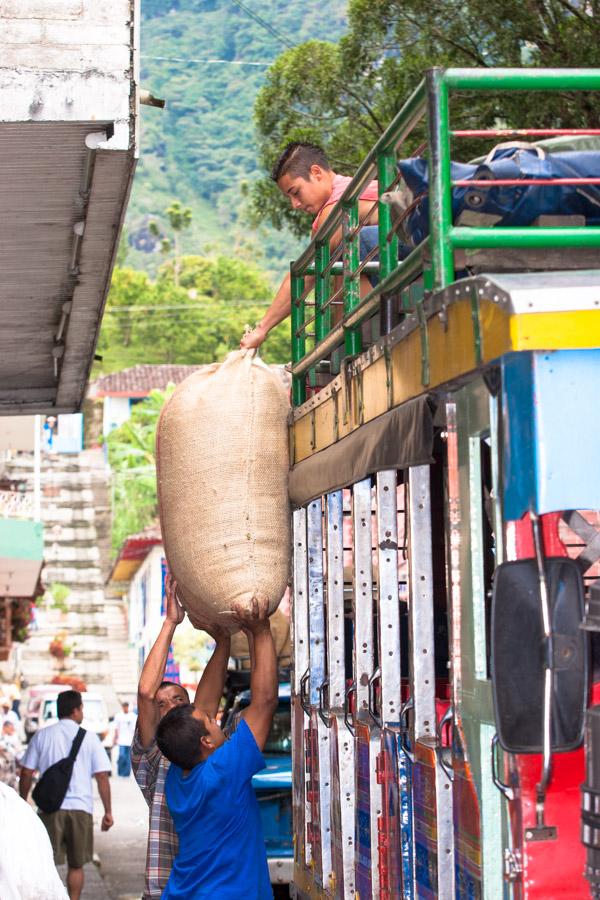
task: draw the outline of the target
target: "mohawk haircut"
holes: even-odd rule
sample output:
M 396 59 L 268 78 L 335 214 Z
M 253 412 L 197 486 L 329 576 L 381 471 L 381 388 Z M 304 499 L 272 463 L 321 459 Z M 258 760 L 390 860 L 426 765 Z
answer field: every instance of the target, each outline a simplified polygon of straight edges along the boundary
M 324 150 L 320 146 L 306 142 L 289 142 L 272 169 L 271 176 L 273 181 L 278 182 L 281 177 L 287 174 L 293 177 L 301 177 L 308 181 L 310 174 L 311 165 L 317 165 L 330 172 L 330 165 Z

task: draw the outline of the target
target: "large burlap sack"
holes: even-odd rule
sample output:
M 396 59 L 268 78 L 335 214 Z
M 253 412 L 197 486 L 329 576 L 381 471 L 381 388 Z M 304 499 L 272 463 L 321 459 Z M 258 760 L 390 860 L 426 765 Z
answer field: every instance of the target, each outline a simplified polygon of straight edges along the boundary
M 253 597 L 267 600 L 272 613 L 285 593 L 290 567 L 290 524 L 287 485 L 289 463 L 287 434 L 288 396 L 280 376 L 250 351 L 235 351 L 223 363 L 202 368 L 180 384 L 162 410 L 157 431 L 157 479 L 161 527 L 167 559 L 178 586 L 178 593 L 192 623 L 199 627 L 206 618 L 226 625 L 233 602 L 250 606 Z

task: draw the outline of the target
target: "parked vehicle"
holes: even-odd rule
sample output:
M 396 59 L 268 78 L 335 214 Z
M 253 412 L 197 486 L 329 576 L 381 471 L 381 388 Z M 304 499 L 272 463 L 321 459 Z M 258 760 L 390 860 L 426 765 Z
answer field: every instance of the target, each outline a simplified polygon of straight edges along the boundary
M 109 719 L 106 704 L 102 693 L 82 692 L 84 712 L 84 718 L 82 722 L 82 727 L 87 730 L 96 733 L 102 741 L 109 729 Z M 58 695 L 62 690 L 56 691 L 56 685 L 54 694 L 43 697 L 39 727 L 43 728 L 58 722 L 56 702 Z
M 46 697 L 56 697 L 58 692 L 64 690 L 71 689 L 71 685 L 41 684 L 29 688 L 28 700 L 23 722 L 26 742 L 29 742 L 39 726 L 40 712 L 41 708 Z
M 286 886 L 292 881 L 293 867 L 292 807 L 292 781 L 290 683 L 279 684 L 279 703 L 274 716 L 272 726 L 263 753 L 267 767 L 253 777 L 252 782 L 259 803 L 271 881 L 277 894 L 279 885 L 282 897 Z M 242 690 L 237 695 L 223 723 L 224 728 L 233 721 L 234 717 L 250 704 L 251 695 L 249 690 Z
M 600 414 L 600 243 L 597 147 L 563 152 L 565 132 L 542 120 L 541 92 L 568 92 L 572 103 L 598 102 L 600 70 L 433 68 L 403 106 L 291 269 L 293 413 L 290 417 L 290 498 L 293 509 L 292 695 L 294 872 L 291 892 L 299 900 L 575 900 L 600 897 Z M 508 130 L 499 119 L 476 131 L 474 95 L 519 91 L 526 125 L 537 111 L 536 129 Z M 372 177 L 378 180 L 378 241 L 361 260 L 361 231 L 369 226 L 358 200 Z M 477 137 L 488 157 L 478 167 L 451 164 L 450 149 L 462 160 L 473 152 L 461 139 Z M 426 155 L 412 154 L 423 118 L 429 139 Z M 571 131 L 572 141 L 594 137 L 589 126 Z M 571 166 L 569 179 L 552 174 L 567 158 Z M 333 234 L 341 234 L 341 246 L 329 254 Z

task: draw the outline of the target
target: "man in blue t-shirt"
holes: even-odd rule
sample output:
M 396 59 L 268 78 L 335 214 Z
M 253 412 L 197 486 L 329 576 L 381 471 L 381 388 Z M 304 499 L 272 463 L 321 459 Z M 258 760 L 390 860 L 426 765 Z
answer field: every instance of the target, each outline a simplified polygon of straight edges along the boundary
M 179 840 L 179 850 L 161 900 L 209 898 L 213 900 L 267 900 L 272 894 L 258 803 L 251 784 L 252 775 L 266 767 L 261 752 L 268 736 L 278 699 L 278 685 L 276 655 L 266 607 L 254 600 L 251 612 L 236 610 L 237 620 L 248 636 L 254 661 L 251 673 L 251 701 L 233 735 L 227 739 L 215 719 L 191 704 L 181 705 L 169 711 L 160 722 L 156 736 L 158 747 L 171 762 L 165 785 L 166 798 Z

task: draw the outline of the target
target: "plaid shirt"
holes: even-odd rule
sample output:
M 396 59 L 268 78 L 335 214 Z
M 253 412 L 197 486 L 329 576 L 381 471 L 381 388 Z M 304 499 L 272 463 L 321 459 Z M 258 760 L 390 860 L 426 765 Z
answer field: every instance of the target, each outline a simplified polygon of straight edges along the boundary
M 131 747 L 131 759 L 135 778 L 149 807 L 149 829 L 147 849 L 144 893 L 142 900 L 159 900 L 167 883 L 178 848 L 178 838 L 167 805 L 165 794 L 165 780 L 170 764 L 168 760 L 162 755 L 155 740 L 148 748 L 144 748 L 141 743 L 137 725 Z

